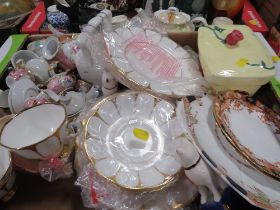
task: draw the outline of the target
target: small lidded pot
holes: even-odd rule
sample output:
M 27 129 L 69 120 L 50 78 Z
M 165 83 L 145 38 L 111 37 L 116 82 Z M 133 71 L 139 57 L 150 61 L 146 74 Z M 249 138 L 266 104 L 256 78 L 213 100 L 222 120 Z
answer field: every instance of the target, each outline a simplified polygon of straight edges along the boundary
M 56 5 L 52 5 L 47 8 L 47 19 L 48 21 L 53 27 L 61 29 L 67 29 L 70 23 L 69 18 L 66 14 L 62 12 L 57 9 Z

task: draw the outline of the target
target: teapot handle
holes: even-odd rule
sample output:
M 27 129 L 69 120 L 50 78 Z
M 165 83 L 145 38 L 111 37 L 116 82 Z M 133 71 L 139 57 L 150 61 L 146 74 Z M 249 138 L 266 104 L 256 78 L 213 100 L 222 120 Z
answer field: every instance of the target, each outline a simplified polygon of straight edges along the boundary
M 197 22 L 202 22 L 204 26 L 207 26 L 208 24 L 205 18 L 201 17 L 196 17 L 192 19 L 191 20 L 192 23 Z
M 170 7 L 169 6 L 168 11 L 176 13 L 180 11 L 179 10 L 177 7 Z

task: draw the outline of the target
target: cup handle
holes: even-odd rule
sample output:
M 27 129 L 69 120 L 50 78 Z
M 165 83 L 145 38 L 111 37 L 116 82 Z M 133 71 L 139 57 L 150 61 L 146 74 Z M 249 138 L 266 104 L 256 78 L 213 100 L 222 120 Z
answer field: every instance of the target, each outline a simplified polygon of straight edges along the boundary
M 192 23 L 197 22 L 202 22 L 204 26 L 207 26 L 208 24 L 205 18 L 201 17 L 196 17 L 191 20 Z
M 48 89 L 44 91 L 46 92 L 46 93 L 54 102 L 58 102 L 60 100 L 60 96 L 58 95 L 54 92 Z
M 11 88 L 15 82 L 15 81 L 11 76 L 7 76 L 5 80 L 8 87 Z
M 68 138 L 74 138 L 78 136 L 82 131 L 83 125 L 82 127 L 82 122 L 74 121 L 76 122 L 70 122 L 68 125 L 68 129 L 69 133 L 68 134 Z

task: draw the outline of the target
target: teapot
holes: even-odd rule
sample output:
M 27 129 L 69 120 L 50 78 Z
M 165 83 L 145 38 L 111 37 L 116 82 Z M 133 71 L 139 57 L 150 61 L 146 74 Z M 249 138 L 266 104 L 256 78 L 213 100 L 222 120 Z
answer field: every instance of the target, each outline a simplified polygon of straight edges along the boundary
M 194 23 L 197 22 L 202 22 L 204 26 L 205 25 L 208 25 L 206 20 L 202 17 L 196 17 L 192 19 L 191 19 L 190 15 L 187 14 L 183 12 L 179 12 L 179 10 L 175 7 L 169 7 L 168 10 L 159 10 L 154 13 L 154 15 L 159 22 L 161 22 L 167 31 L 194 31 L 195 29 Z
M 85 106 L 87 102 L 89 100 L 97 98 L 99 95 L 99 87 L 95 85 L 93 85 L 90 90 L 86 93 L 85 92 L 81 92 L 69 91 L 70 92 L 65 91 L 58 94 L 50 90 L 48 90 L 48 94 L 51 98 L 53 101 L 58 102 L 64 106 L 66 110 L 67 116 L 71 116 L 70 117 L 74 116 L 80 112 Z

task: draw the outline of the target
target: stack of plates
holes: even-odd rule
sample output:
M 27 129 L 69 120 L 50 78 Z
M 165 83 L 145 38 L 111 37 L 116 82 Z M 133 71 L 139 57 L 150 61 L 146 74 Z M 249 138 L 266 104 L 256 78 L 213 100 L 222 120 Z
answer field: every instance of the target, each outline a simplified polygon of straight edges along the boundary
M 279 179 L 280 155 L 280 129 L 280 120 L 279 116 L 258 102 L 256 103 L 251 102 L 246 95 L 238 92 L 228 92 L 214 98 L 207 96 L 192 102 L 189 105 L 191 109 L 189 109 L 188 118 L 190 127 L 194 136 L 193 140 L 201 154 L 213 169 L 232 187 L 242 196 L 252 204 L 265 209 L 280 209 L 280 184 Z

